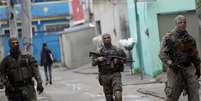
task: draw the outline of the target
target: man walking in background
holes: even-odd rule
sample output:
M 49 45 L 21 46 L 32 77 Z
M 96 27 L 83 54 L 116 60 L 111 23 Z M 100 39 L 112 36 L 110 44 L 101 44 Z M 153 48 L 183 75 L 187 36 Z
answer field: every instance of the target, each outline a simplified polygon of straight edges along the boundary
M 47 43 L 43 43 L 43 45 L 41 53 L 41 65 L 44 66 L 44 70 L 46 79 L 46 85 L 47 85 L 49 84 L 47 83 L 52 84 L 52 65 L 54 60 L 53 57 L 51 50 L 49 49 Z

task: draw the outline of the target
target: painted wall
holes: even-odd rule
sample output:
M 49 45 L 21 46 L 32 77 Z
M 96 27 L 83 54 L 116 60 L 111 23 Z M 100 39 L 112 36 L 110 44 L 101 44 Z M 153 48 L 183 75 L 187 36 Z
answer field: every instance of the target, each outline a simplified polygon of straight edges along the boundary
M 94 15 L 95 21 L 100 20 L 101 24 L 102 33 L 110 33 L 112 37 L 113 40 L 112 41 L 113 44 L 117 44 L 116 42 L 118 35 L 117 37 L 117 33 L 121 32 L 120 31 L 118 26 L 116 25 L 118 24 L 116 20 L 117 18 L 116 19 L 117 12 L 115 11 L 116 7 L 117 6 L 112 5 L 112 3 L 107 0 L 95 0 L 93 1 Z M 116 33 L 114 33 L 114 29 L 116 29 Z
M 57 34 L 53 35 L 42 35 L 34 36 L 33 39 L 33 52 L 34 56 L 37 60 L 37 61 L 39 64 L 41 59 L 40 55 L 41 57 L 42 45 L 43 43 L 47 43 L 48 46 L 51 51 L 52 51 L 54 59 L 58 60 L 57 61 L 57 62 L 61 62 L 61 58 L 60 47 L 59 39 L 59 35 L 55 35 Z
M 61 54 L 60 50 L 59 35 L 58 36 L 59 32 L 60 31 L 50 32 L 44 32 L 45 30 L 45 25 L 57 24 L 62 23 L 62 24 L 64 23 L 68 24 L 67 23 L 66 19 L 57 19 L 59 20 L 54 20 L 40 21 L 40 25 L 37 21 L 32 22 L 33 26 L 35 26 L 36 30 L 35 28 L 35 33 L 33 33 L 33 54 L 39 64 L 40 62 L 40 54 L 42 46 L 43 43 L 46 42 L 51 50 L 52 50 L 53 54 L 55 59 L 59 62 L 61 61 Z M 3 42 L 4 56 L 9 54 L 9 49 L 7 41 L 8 41 L 8 37 L 4 35 L 4 36 L 0 37 L 4 40 Z M 0 28 L 5 29 L 9 28 L 8 27 L 7 25 L 4 25 Z M 20 27 L 22 26 L 17 26 Z
M 36 3 L 32 4 L 32 17 L 35 18 L 45 17 L 56 16 L 66 16 L 70 15 L 70 10 L 69 5 L 67 1 L 58 1 L 56 2 L 50 2 Z M 0 20 L 4 20 L 8 19 L 8 10 L 6 6 L 0 6 Z M 17 18 L 20 19 L 21 11 L 20 6 L 18 5 L 16 5 L 16 10 Z
M 61 34 L 60 38 L 61 40 L 62 48 L 62 63 L 68 68 L 77 68 L 83 65 L 90 63 L 91 59 L 90 61 L 89 55 L 89 51 L 94 51 L 96 50 L 96 46 L 92 43 L 92 39 L 95 35 L 95 29 L 90 27 L 88 27 L 90 26 L 85 24 L 74 28 L 70 28 Z
M 58 31 L 52 32 L 44 32 L 45 30 L 45 25 L 57 24 L 62 23 L 62 24 L 64 23 L 68 24 L 67 19 L 68 21 L 67 17 L 69 17 L 70 12 L 69 5 L 67 1 L 59 1 L 55 2 L 50 2 L 36 3 L 32 4 L 32 14 L 35 19 L 34 20 L 32 23 L 35 28 L 36 28 L 35 31 L 36 31 L 33 36 L 33 53 L 36 58 L 38 63 L 40 62 L 40 53 L 42 45 L 42 43 L 47 42 L 47 43 L 52 51 L 56 60 L 59 62 L 61 61 L 61 57 L 60 48 L 59 38 Z M 7 7 L 3 6 L 1 6 L 0 9 L 0 21 L 8 19 L 8 12 Z M 2 40 L 4 40 L 3 42 L 4 52 L 4 56 L 9 54 L 9 48 L 7 42 L 8 41 L 7 36 L 1 36 Z M 8 29 L 8 25 L 5 23 L 0 26 L 1 30 Z M 18 18 L 20 14 L 20 8 L 18 4 L 16 7 Z M 21 28 L 21 26 L 22 25 L 18 24 L 18 28 Z M 42 19 L 41 21 L 41 18 L 45 18 L 47 19 Z M 61 17 L 59 18 L 54 18 L 56 17 Z M 44 9 L 45 7 L 46 11 Z
M 137 32 L 136 19 L 135 10 L 135 6 L 133 0 L 129 0 L 127 1 L 128 7 L 127 5 L 128 9 L 128 13 L 129 11 L 128 15 L 129 29 L 130 33 L 132 38 L 135 38 L 133 39 L 138 41 L 137 38 Z M 140 68 L 139 57 L 139 53 L 138 55 L 139 51 L 137 49 L 136 45 L 135 45 L 132 52 L 133 52 L 133 59 L 135 60 L 134 64 L 134 68 L 135 70 Z
M 42 48 L 42 44 L 45 42 L 47 43 L 49 48 L 52 52 L 55 59 L 59 62 L 61 61 L 60 45 L 59 40 L 59 35 L 53 34 L 55 35 L 51 34 L 53 35 L 47 35 L 41 34 L 39 35 L 33 36 L 33 44 L 32 42 L 33 50 L 33 54 L 39 64 L 40 62 L 41 57 L 40 59 L 40 57 Z M 8 44 L 8 38 L 7 36 L 3 36 L 3 37 L 0 37 L 1 38 L 2 38 L 3 42 L 2 40 L 3 44 L 3 48 L 0 48 L 5 50 L 3 50 L 4 52 L 4 56 L 9 55 L 10 51 L 9 53 L 10 48 Z M 22 38 L 19 38 L 21 49 L 22 47 Z
M 128 23 L 127 16 L 127 1 L 125 0 L 117 0 L 117 2 L 111 2 L 114 0 L 93 0 L 93 9 L 95 21 L 96 21 L 100 20 L 101 24 L 102 33 L 110 33 L 112 37 L 112 43 L 116 45 L 118 45 L 118 40 L 126 36 L 121 34 L 126 34 L 129 33 L 122 29 L 122 28 L 128 26 L 127 21 Z M 123 20 L 125 21 L 124 24 L 126 25 L 121 24 Z M 115 28 L 115 32 L 114 30 Z M 127 28 L 126 30 L 128 30 Z
M 161 72 L 162 68 L 162 64 L 158 56 L 160 47 L 160 41 L 159 34 L 158 23 L 157 14 L 162 13 L 167 13 L 183 11 L 196 9 L 195 8 L 195 0 L 182 0 L 182 2 L 179 0 L 158 0 L 154 2 L 138 2 L 137 5 L 138 12 L 140 20 L 140 31 L 142 43 L 142 47 L 141 52 L 142 50 L 143 65 L 139 67 L 142 68 L 142 66 L 143 66 L 145 74 L 147 74 L 153 76 L 154 76 Z M 137 38 L 136 29 L 136 20 L 134 19 L 136 15 L 135 14 L 134 4 L 133 0 L 128 0 L 129 19 L 130 27 L 130 32 L 132 36 L 132 37 Z M 134 56 L 135 60 L 140 60 L 138 59 L 140 58 L 135 56 L 136 51 L 134 48 Z M 138 65 L 138 63 L 135 64 Z

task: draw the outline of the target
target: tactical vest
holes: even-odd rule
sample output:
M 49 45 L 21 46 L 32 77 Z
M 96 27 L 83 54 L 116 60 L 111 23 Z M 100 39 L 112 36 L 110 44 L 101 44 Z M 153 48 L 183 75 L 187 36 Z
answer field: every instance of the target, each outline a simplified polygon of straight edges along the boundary
M 8 77 L 8 79 L 12 84 L 12 82 L 14 83 L 19 82 L 30 79 L 33 77 L 33 71 L 31 66 L 30 65 L 29 61 L 30 61 L 28 56 L 26 55 L 20 55 L 17 60 L 15 59 L 11 56 L 9 56 L 6 68 L 6 73 Z
M 105 62 L 100 62 L 102 63 L 98 64 L 99 72 L 103 74 L 110 74 L 116 72 L 122 72 L 123 70 L 123 65 L 114 65 L 111 63 L 112 61 L 107 62 L 109 61 L 103 61 Z M 112 47 L 108 49 L 104 47 L 100 49 L 99 53 L 100 52 L 102 54 L 112 55 L 116 55 L 119 56 L 118 51 L 118 49 L 114 46 L 112 46 Z
M 175 59 L 172 59 L 176 61 L 174 62 L 179 62 L 179 64 L 188 64 L 188 66 L 191 62 L 191 58 L 193 55 L 194 53 L 195 55 L 195 49 L 196 45 L 194 39 L 186 32 L 185 34 L 184 32 L 182 36 L 181 33 L 176 32 L 172 32 L 174 33 L 173 36 L 170 37 L 173 42 L 173 47 L 170 47 L 173 49 L 171 49 L 174 53 L 175 57 L 172 57 Z

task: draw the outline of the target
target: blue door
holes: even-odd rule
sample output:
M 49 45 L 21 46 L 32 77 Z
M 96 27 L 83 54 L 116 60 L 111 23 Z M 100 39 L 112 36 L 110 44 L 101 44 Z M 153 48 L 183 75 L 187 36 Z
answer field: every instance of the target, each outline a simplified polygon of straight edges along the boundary
M 42 34 L 44 35 L 39 35 L 33 36 L 33 44 L 32 42 L 33 48 L 33 54 L 39 64 L 40 62 L 40 55 L 42 47 L 42 45 L 45 41 L 47 43 L 49 48 L 52 52 L 55 59 L 59 62 L 61 61 L 60 47 L 59 40 L 59 35 L 46 35 Z M 3 42 L 4 52 L 4 56 L 8 55 L 9 53 L 10 47 L 9 49 L 8 40 L 8 36 L 3 36 Z M 19 38 L 20 44 L 21 47 L 22 45 L 22 38 Z
M 40 60 L 40 56 L 42 48 L 42 44 L 45 43 L 47 43 L 49 48 L 52 52 L 55 59 L 59 62 L 61 61 L 60 47 L 59 40 L 59 35 L 36 35 L 38 36 L 34 36 L 33 39 L 33 53 L 39 64 Z

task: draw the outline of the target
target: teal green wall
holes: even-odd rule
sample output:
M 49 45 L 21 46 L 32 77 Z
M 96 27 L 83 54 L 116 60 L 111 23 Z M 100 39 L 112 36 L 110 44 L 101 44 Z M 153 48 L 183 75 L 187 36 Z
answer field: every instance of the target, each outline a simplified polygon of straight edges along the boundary
M 156 2 L 148 3 L 147 2 L 148 6 L 148 7 L 149 11 L 153 11 L 153 13 L 163 13 L 172 12 L 179 11 L 190 10 L 195 9 L 195 0 L 156 0 Z M 150 8 L 151 6 L 151 9 L 149 9 Z
M 138 2 L 137 5 L 138 9 L 138 13 L 140 17 L 140 28 L 142 44 L 142 49 L 143 66 L 139 65 L 139 62 L 136 62 L 135 66 L 136 65 L 140 67 L 135 67 L 135 69 L 138 68 L 144 68 L 144 72 L 149 75 L 154 76 L 161 72 L 162 68 L 162 64 L 158 56 L 160 47 L 160 39 L 159 34 L 158 23 L 157 14 L 162 13 L 167 13 L 183 11 L 187 10 L 191 10 L 195 9 L 195 0 L 158 0 L 155 2 Z M 130 33 L 132 37 L 137 38 L 136 29 L 135 11 L 134 4 L 134 0 L 128 0 L 129 24 L 130 29 Z M 135 54 L 139 53 L 135 49 L 133 53 L 135 57 L 135 55 L 138 56 L 133 58 L 136 60 L 139 60 L 139 56 Z M 146 33 L 145 35 L 145 32 L 147 28 L 149 32 L 149 37 Z
M 131 28 L 129 28 L 132 39 L 133 38 L 137 40 L 137 33 L 136 26 L 137 28 L 136 23 L 135 12 L 135 8 L 133 0 L 128 0 L 128 10 L 129 14 L 128 12 L 129 26 Z M 139 55 L 137 50 L 136 45 L 135 45 L 132 52 L 133 52 L 133 57 L 135 61 L 134 63 L 134 67 L 135 69 L 139 69 L 140 68 L 139 59 Z

